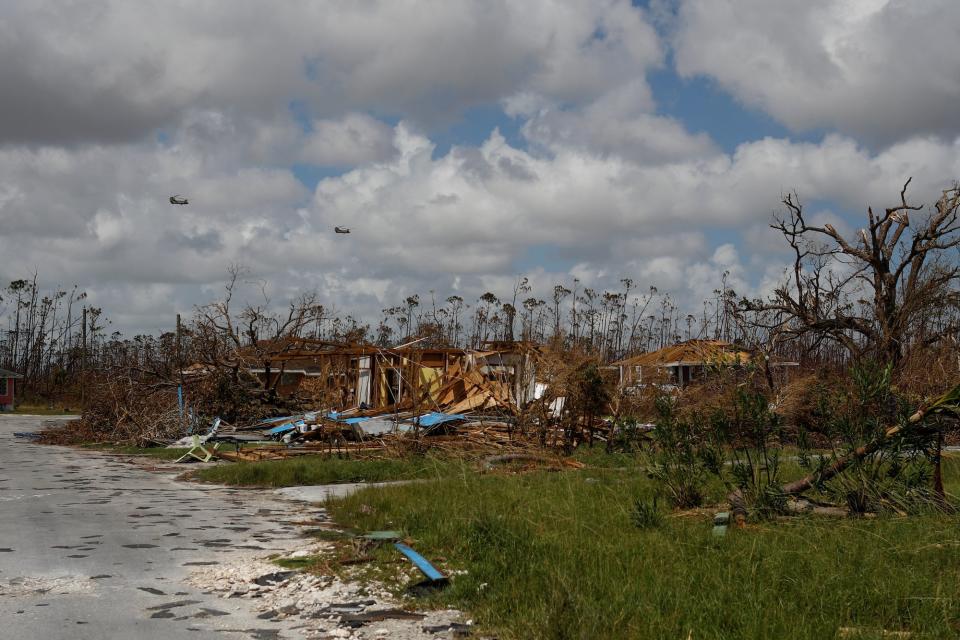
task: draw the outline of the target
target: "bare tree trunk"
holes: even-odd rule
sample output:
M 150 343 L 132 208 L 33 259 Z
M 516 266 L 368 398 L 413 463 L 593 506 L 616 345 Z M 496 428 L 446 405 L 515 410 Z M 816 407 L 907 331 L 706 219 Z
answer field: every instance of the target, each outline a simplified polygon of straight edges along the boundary
M 943 508 L 947 503 L 942 477 L 942 470 L 941 466 L 942 458 L 943 432 L 939 430 L 937 436 L 933 481 L 934 485 L 934 493 L 938 502 Z

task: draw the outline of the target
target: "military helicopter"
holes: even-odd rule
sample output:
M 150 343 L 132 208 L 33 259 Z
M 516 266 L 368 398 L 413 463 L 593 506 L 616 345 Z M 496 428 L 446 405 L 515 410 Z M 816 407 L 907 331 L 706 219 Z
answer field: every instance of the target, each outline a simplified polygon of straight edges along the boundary
M 188 199 L 180 195 L 174 195 L 169 198 L 170 204 L 175 205 L 185 205 L 189 204 Z
M 351 232 L 349 228 L 337 226 L 335 228 L 335 233 L 340 234 L 348 234 Z

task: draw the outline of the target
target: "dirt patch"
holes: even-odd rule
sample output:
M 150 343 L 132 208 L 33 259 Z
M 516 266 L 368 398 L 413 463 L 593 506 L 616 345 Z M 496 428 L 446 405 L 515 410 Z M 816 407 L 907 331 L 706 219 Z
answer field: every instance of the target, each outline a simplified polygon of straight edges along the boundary
M 346 581 L 335 576 L 279 571 L 277 565 L 265 559 L 251 559 L 195 570 L 188 579 L 189 583 L 200 589 L 217 593 L 223 597 L 248 599 L 259 614 L 260 619 L 274 621 L 296 619 L 306 637 L 327 638 L 418 640 L 462 637 L 470 631 L 461 613 L 455 610 L 420 612 L 412 611 L 380 586 Z M 331 544 L 321 543 L 296 552 L 290 556 L 321 555 L 330 552 Z
M 94 586 L 90 578 L 83 576 L 63 576 L 51 578 L 25 577 L 16 577 L 0 583 L 0 596 L 19 597 L 42 596 L 48 594 L 58 595 L 69 594 L 80 594 L 94 591 Z

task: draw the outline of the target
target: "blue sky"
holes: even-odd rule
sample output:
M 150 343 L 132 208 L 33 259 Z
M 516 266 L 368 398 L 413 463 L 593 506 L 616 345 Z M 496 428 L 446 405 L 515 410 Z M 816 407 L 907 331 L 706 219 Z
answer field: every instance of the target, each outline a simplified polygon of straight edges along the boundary
M 787 128 L 761 111 L 745 107 L 713 82 L 705 77 L 680 78 L 673 67 L 668 67 L 662 70 L 653 72 L 648 76 L 658 108 L 659 113 L 677 118 L 692 132 L 705 132 L 727 153 L 732 153 L 740 144 L 765 137 L 790 137 L 814 142 L 821 135 L 816 132 L 791 133 Z
M 567 0 L 332 3 L 297 0 L 270 7 L 251 0 L 213 0 L 200 6 L 176 7 L 164 2 L 80 1 L 68 11 L 52 11 L 52 0 L 13 0 L 0 11 L 19 36 L 0 40 L 0 75 L 11 98 L 0 105 L 0 226 L 1 279 L 21 277 L 36 267 L 48 283 L 76 283 L 125 330 L 155 330 L 218 292 L 229 264 L 245 264 L 252 282 L 266 282 L 274 304 L 311 288 L 337 308 L 369 318 L 413 293 L 476 297 L 488 290 L 504 296 L 524 273 L 543 296 L 558 282 L 614 290 L 628 276 L 644 291 L 651 285 L 696 310 L 727 271 L 736 291 L 759 296 L 770 293 L 789 257 L 767 227 L 785 191 L 799 192 L 810 215 L 855 235 L 867 205 L 882 207 L 897 199 L 902 182 L 912 175 L 911 197 L 926 203 L 960 174 L 957 109 L 960 88 L 942 79 L 960 77 L 960 60 L 952 49 L 960 5 L 942 0 L 919 4 L 882 0 L 801 3 L 790 7 L 754 0 L 650 0 Z M 172 211 L 166 199 L 175 192 L 189 196 L 191 204 Z M 335 225 L 350 226 L 350 236 L 332 234 Z

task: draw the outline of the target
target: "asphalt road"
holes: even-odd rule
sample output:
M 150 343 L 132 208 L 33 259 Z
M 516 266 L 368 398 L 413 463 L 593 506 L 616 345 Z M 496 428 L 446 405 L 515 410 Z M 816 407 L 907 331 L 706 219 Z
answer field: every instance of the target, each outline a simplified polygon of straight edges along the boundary
M 310 506 L 286 500 L 272 492 L 244 491 L 177 482 L 173 473 L 149 471 L 108 455 L 41 445 L 14 436 L 15 432 L 37 431 L 48 418 L 0 415 L 0 638 L 93 640 L 114 639 L 280 638 L 299 636 L 257 618 L 247 601 L 200 593 L 182 582 L 192 569 L 214 563 L 228 563 L 234 558 L 295 548 L 303 538 L 297 522 L 309 517 Z

